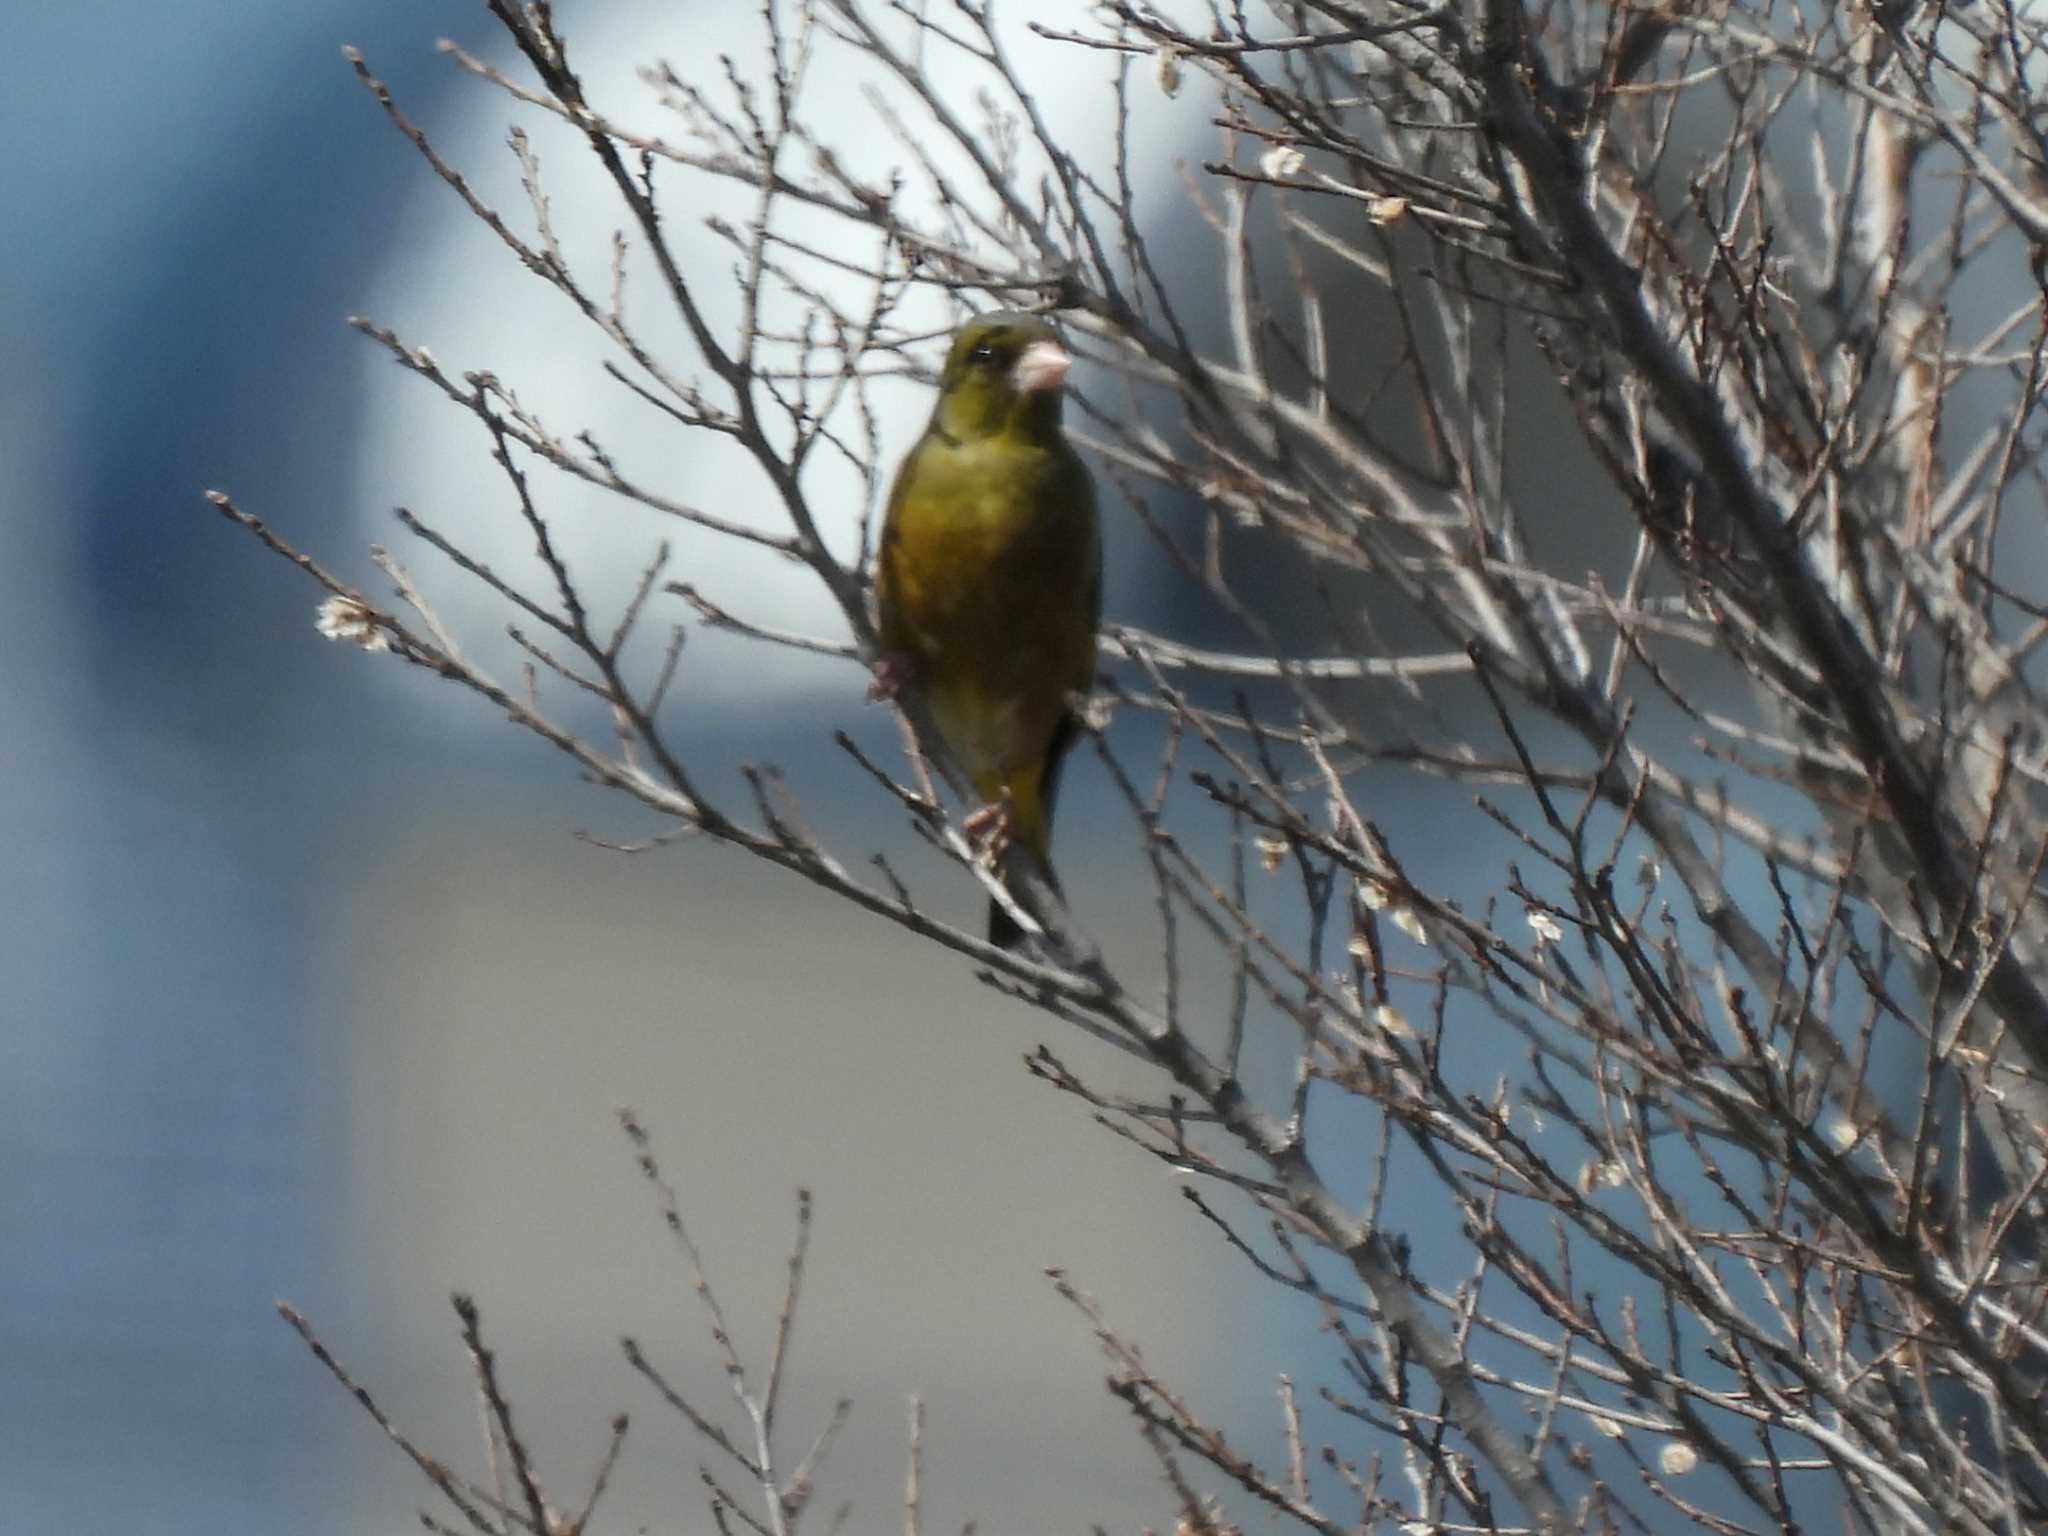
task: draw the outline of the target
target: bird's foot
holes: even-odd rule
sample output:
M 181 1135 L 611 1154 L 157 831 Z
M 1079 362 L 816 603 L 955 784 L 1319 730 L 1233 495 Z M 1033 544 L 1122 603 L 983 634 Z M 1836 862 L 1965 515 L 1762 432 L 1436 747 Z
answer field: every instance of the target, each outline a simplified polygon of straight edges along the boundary
M 912 678 L 914 669 L 913 658 L 908 654 L 901 652 L 888 652 L 881 655 L 874 664 L 872 680 L 867 690 L 868 701 L 896 701 Z
M 1000 862 L 1012 839 L 1014 816 L 1014 807 L 1006 792 L 1002 799 L 982 805 L 962 819 L 962 830 L 974 848 L 977 857 L 992 867 Z

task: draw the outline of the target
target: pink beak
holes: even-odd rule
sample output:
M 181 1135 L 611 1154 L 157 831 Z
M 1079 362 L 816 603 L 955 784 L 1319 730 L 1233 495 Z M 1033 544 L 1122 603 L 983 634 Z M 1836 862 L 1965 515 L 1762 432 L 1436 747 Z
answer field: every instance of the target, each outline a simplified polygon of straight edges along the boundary
M 1056 391 L 1062 386 L 1072 367 L 1073 356 L 1054 341 L 1038 339 L 1026 347 L 1013 366 L 1012 381 L 1020 392 L 1028 394 Z

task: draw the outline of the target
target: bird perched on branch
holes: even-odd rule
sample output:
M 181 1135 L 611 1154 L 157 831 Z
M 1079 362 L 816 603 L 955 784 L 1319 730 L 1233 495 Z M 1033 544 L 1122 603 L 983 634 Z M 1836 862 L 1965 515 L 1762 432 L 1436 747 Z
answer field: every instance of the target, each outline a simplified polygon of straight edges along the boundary
M 1008 842 L 1028 851 L 1050 883 L 1050 827 L 1059 763 L 1076 736 L 1069 696 L 1087 693 L 1093 678 L 1101 597 L 1100 535 L 1091 476 L 1061 430 L 1062 395 L 1072 359 L 1046 320 L 1007 310 L 970 319 L 952 339 L 930 423 L 897 472 L 882 529 L 876 579 L 885 688 L 900 678 L 920 689 L 943 741 L 986 804 L 969 823 L 992 832 L 997 852 Z M 998 903 L 990 903 L 989 939 L 1008 948 L 1021 941 L 1021 929 Z

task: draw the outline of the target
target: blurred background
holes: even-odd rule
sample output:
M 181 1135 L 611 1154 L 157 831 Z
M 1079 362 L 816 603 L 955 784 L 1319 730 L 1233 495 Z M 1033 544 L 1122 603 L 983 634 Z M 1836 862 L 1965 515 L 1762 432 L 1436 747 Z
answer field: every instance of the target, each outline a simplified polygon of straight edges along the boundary
M 636 1415 L 611 1515 L 675 1528 L 702 1519 L 695 1446 L 618 1357 L 626 1333 L 714 1410 L 727 1402 L 693 1299 L 613 1119 L 630 1102 L 646 1118 L 751 1358 L 768 1341 L 799 1184 L 819 1197 L 808 1306 L 793 1362 L 791 1442 L 800 1446 L 843 1392 L 856 1410 L 819 1497 L 854 1500 L 853 1530 L 898 1529 L 906 1398 L 928 1398 L 927 1518 L 1055 1529 L 1171 1518 L 1151 1462 L 1100 1388 L 1100 1354 L 1039 1272 L 1061 1263 L 1198 1399 L 1272 1418 L 1244 1330 L 1215 1327 L 1237 1280 L 1161 1173 L 1027 1077 L 1019 1062 L 1050 1025 L 978 988 L 962 966 L 718 848 L 688 844 L 630 858 L 578 841 L 651 830 L 577 782 L 562 759 L 429 678 L 315 636 L 315 589 L 208 508 L 214 486 L 373 592 L 389 589 L 364 559 L 402 502 L 458 533 L 506 523 L 479 433 L 344 324 L 364 312 L 461 368 L 492 367 L 532 399 L 580 402 L 630 450 L 658 439 L 626 422 L 556 302 L 474 227 L 356 82 L 339 49 L 355 43 L 407 108 L 497 198 L 516 187 L 505 100 L 435 55 L 438 35 L 504 59 L 480 5 L 407 0 L 93 0 L 14 13 L 0 106 L 13 232 L 0 245 L 0 612 L 0 847 L 0 1529 L 318 1533 L 411 1528 L 427 1488 L 272 1313 L 286 1297 L 422 1444 L 481 1478 L 475 1405 L 447 1294 L 474 1292 L 544 1472 L 571 1501 L 595 1467 L 611 1412 Z M 879 728 L 851 670 L 726 672 L 709 661 L 690 674 L 691 738 L 719 761 L 781 761 L 829 832 L 890 819 L 830 757 L 827 727 Z M 598 90 L 647 104 L 633 65 L 747 50 L 750 7 L 571 2 L 557 8 Z M 752 616 L 793 623 L 821 610 L 781 576 L 711 564 L 678 573 L 760 598 Z M 596 581 L 640 568 L 659 529 L 577 524 Z M 597 200 L 569 152 L 546 142 L 564 229 Z M 1065 816 L 1073 869 L 1085 868 L 1100 782 L 1080 774 Z M 1075 877 L 1099 917 L 1133 904 L 1129 873 Z M 742 493 L 711 463 L 670 466 L 708 504 Z M 1110 599 L 1132 618 L 1152 599 L 1126 569 Z M 923 408 L 908 394 L 888 428 L 900 448 Z M 1083 1040 L 1051 1037 L 1070 1062 L 1101 1064 Z M 601 211 L 577 238 L 602 245 L 616 216 Z M 503 620 L 453 603 L 469 632 Z
M 850 1532 L 898 1531 L 907 1398 L 927 1398 L 927 1528 L 1129 1529 L 1172 1521 L 1171 1495 L 1100 1382 L 1100 1352 L 1040 1272 L 1057 1263 L 1144 1344 L 1150 1364 L 1259 1452 L 1275 1443 L 1272 1371 L 1307 1354 L 1317 1321 L 1258 1285 L 1179 1200 L 1172 1177 L 1028 1077 L 1020 1061 L 1041 1040 L 1104 1082 L 1141 1082 L 1078 1036 L 977 986 L 965 966 L 731 852 L 688 841 L 630 857 L 593 846 L 659 831 L 486 707 L 417 672 L 315 635 L 315 588 L 206 505 L 214 486 L 371 594 L 389 591 L 366 550 L 388 542 L 473 651 L 511 679 L 503 612 L 402 532 L 391 509 L 404 504 L 519 581 L 538 569 L 478 425 L 345 323 L 359 313 L 432 350 L 451 375 L 489 368 L 562 432 L 590 426 L 629 473 L 726 517 L 767 516 L 757 482 L 604 379 L 584 322 L 463 211 L 363 90 L 339 52 L 350 43 L 486 199 L 529 227 L 507 127 L 528 127 L 569 259 L 600 270 L 618 214 L 573 143 L 436 54 L 439 36 L 511 66 L 474 0 L 82 0 L 13 16 L 0 108 L 15 229 L 0 245 L 0 613 L 0 1054 L 0 1531 L 331 1532 L 411 1528 L 428 1489 L 272 1312 L 288 1298 L 404 1428 L 471 1476 L 486 1475 L 450 1291 L 474 1293 L 544 1475 L 573 1502 L 621 1409 L 636 1419 L 610 1508 L 614 1528 L 695 1528 L 700 1449 L 619 1358 L 627 1333 L 707 1408 L 727 1400 L 692 1294 L 614 1119 L 630 1103 L 649 1125 L 749 1360 L 764 1358 L 801 1185 L 819 1199 L 807 1303 L 792 1364 L 790 1444 L 800 1447 L 844 1393 L 855 1413 L 818 1496 L 853 1503 Z M 734 794 L 741 760 L 780 763 L 813 821 L 850 862 L 877 845 L 921 862 L 896 813 L 830 747 L 835 727 L 893 753 L 893 732 L 853 667 L 797 663 L 699 631 L 687 654 L 674 728 L 717 791 Z M 662 536 L 675 535 L 673 574 L 760 623 L 830 630 L 808 579 L 536 474 L 554 529 L 597 602 L 616 605 Z M 759 57 L 754 8 L 696 0 L 557 0 L 592 96 L 626 122 L 671 129 L 635 68 L 665 57 L 689 74 Z M 1218 150 L 1198 76 L 1170 103 L 1137 71 L 1135 167 L 1152 246 L 1192 295 L 1215 287 L 1216 256 L 1179 172 Z M 1099 767 L 1078 753 L 1063 798 L 1058 861 L 1081 914 L 1116 955 L 1150 954 L 1144 868 Z M 1543 479 L 1530 507 L 1563 568 L 1621 570 L 1631 544 L 1540 387 L 1515 425 Z M 1471 795 L 1391 768 L 1363 776 L 1370 804 L 1410 835 L 1432 881 L 1481 908 L 1507 845 L 1432 835 Z M 1171 577 L 1109 495 L 1109 617 L 1226 642 Z M 1111 150 L 1107 80 L 1016 28 L 1011 51 L 1073 143 Z M 825 71 L 809 98 L 858 174 L 900 162 L 854 77 Z M 693 270 L 723 277 L 734 257 L 698 225 L 749 207 L 701 188 L 669 225 Z M 929 397 L 910 383 L 882 393 L 884 455 L 907 446 Z M 1276 566 L 1247 573 L 1277 622 L 1317 619 Z M 1438 1198 L 1403 1216 L 1420 1256 L 1456 1241 L 1451 1210 Z M 1374 293 L 1340 309 L 1371 375 Z M 650 340 L 682 357 L 645 286 L 636 313 Z M 1144 764 L 1148 721 L 1127 711 L 1115 740 Z M 925 889 L 975 915 L 981 898 L 957 879 Z M 1085 0 L 1057 0 L 1032 16 L 1079 27 Z

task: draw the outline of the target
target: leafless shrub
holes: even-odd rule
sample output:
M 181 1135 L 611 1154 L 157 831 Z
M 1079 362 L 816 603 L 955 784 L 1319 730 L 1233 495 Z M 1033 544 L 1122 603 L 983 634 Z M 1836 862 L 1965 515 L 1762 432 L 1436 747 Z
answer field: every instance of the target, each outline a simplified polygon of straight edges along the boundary
M 2010 0 L 1921 5 L 1338 0 L 1158 8 L 1112 0 L 1067 45 L 1118 97 L 1198 83 L 1215 94 L 1219 157 L 1188 176 L 1223 274 L 1214 291 L 1173 293 L 1137 209 L 1124 137 L 1099 171 L 1038 109 L 983 1 L 788 0 L 762 12 L 766 88 L 652 71 L 675 135 L 632 133 L 591 100 L 548 6 L 489 1 L 526 63 L 518 79 L 454 50 L 460 68 L 580 133 L 626 214 L 609 271 L 571 268 L 529 158 L 524 216 L 488 208 L 356 61 L 364 82 L 470 210 L 613 344 L 612 377 L 690 433 L 738 444 L 783 521 L 769 529 L 663 497 L 487 373 L 451 376 L 428 351 L 369 324 L 374 340 L 485 430 L 550 579 L 522 590 L 412 513 L 406 528 L 508 605 L 527 675 L 507 684 L 472 663 L 414 575 L 386 554 L 396 604 L 348 588 L 219 494 L 216 504 L 327 587 L 326 625 L 466 688 L 677 828 L 730 843 L 973 960 L 993 986 L 1157 1067 L 1158 1101 L 1112 1099 L 1043 1050 L 1034 1070 L 1194 1180 L 1187 1193 L 1241 1259 L 1323 1309 L 1338 1353 L 1307 1405 L 1283 1385 L 1288 1466 L 1250 1461 L 1095 1314 L 1122 1397 L 1173 1479 L 1187 1531 L 1219 1528 L 1219 1491 L 1312 1530 L 2026 1530 L 2043 1521 L 2048 1475 L 2037 1245 L 2048 1061 L 2042 737 L 2029 678 L 2048 608 L 2029 592 L 2041 482 L 2044 309 L 2025 272 L 2048 242 L 2037 18 Z M 1056 307 L 1098 370 L 1078 430 L 1170 567 L 1224 608 L 1244 638 L 1225 650 L 1112 624 L 1102 710 L 1164 717 L 1152 761 L 1097 736 L 1157 893 L 1158 991 L 1089 939 L 1049 889 L 1022 888 L 1042 938 L 1025 954 L 981 942 L 976 901 L 922 904 L 890 865 L 827 846 L 771 770 L 751 773 L 751 804 L 715 799 L 664 725 L 686 626 L 643 656 L 629 645 L 675 598 L 703 626 L 868 664 L 867 531 L 881 488 L 871 391 L 881 375 L 928 370 L 946 314 L 933 300 Z M 659 550 L 618 615 L 593 612 L 527 473 L 536 462 L 813 572 L 845 622 L 841 636 L 776 633 L 721 596 L 670 583 Z M 960 871 L 997 890 L 929 773 L 962 787 L 907 697 L 907 773 L 848 744 L 849 758 Z M 875 115 L 900 144 L 900 180 L 862 180 L 804 103 L 826 59 L 887 76 Z M 670 234 L 702 184 L 749 188 L 753 219 L 727 226 L 741 321 L 720 330 Z M 1365 777 L 1399 773 L 1478 787 L 1463 820 L 1389 831 L 1361 803 Z M 1457 1209 L 1465 1248 L 1450 1261 L 1411 1249 L 1390 1180 Z M 629 251 L 690 337 L 687 361 L 657 354 L 625 299 Z M 496 1504 L 467 1489 L 472 1519 L 556 1529 L 522 1461 Z M 820 462 L 853 472 L 866 497 L 855 554 L 833 554 L 846 511 L 815 498 Z M 1282 556 L 1302 575 L 1291 615 L 1247 596 L 1245 575 Z M 727 1448 L 769 1486 L 763 1528 L 783 1536 L 763 1410 L 757 1444 Z M 589 695 L 610 712 L 615 741 L 577 732 L 559 703 Z M 1489 859 L 1486 890 L 1454 898 L 1446 850 Z M 1282 1039 L 1292 1081 L 1260 1092 L 1247 1065 Z M 1577 457 L 1604 486 L 1558 505 Z

